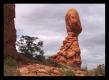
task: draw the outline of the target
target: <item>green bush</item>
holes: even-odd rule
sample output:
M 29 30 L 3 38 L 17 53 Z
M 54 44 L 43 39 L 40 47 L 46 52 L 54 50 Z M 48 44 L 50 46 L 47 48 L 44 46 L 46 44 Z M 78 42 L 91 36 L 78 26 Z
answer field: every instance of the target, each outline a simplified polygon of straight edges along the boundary
M 6 59 L 5 58 L 4 65 L 4 76 L 16 76 L 17 75 L 16 72 L 16 68 L 17 64 L 15 60 L 13 58 L 9 57 Z
M 7 64 L 9 66 L 15 66 L 16 64 L 16 62 L 13 58 L 9 57 L 5 60 L 5 64 Z

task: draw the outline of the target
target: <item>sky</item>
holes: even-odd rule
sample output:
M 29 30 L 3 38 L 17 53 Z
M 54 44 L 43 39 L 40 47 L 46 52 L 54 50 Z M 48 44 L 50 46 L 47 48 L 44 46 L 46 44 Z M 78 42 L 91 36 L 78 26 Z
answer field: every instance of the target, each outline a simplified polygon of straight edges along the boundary
M 80 18 L 81 24 L 83 29 L 81 33 L 78 37 L 79 46 L 81 50 L 82 65 L 83 67 L 87 66 L 89 70 L 90 69 L 94 68 L 99 64 L 105 64 L 105 4 L 16 4 L 16 12 L 15 25 L 17 32 L 17 40 L 23 35 L 27 35 L 35 37 L 39 37 L 44 43 L 44 47 L 43 48 L 46 56 L 50 56 L 56 54 L 62 45 L 63 41 L 67 35 L 66 28 L 65 20 L 65 16 L 68 10 L 72 8 L 74 8 L 78 11 Z

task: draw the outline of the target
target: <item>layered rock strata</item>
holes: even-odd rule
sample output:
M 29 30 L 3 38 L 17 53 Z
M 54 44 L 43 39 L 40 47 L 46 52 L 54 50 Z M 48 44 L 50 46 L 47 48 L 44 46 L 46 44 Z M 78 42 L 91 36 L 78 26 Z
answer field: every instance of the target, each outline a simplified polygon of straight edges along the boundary
M 18 76 L 66 76 L 68 75 L 64 73 L 63 75 L 63 72 L 69 71 L 70 70 L 68 69 L 65 68 L 61 69 L 63 68 L 59 68 L 51 66 L 50 66 L 39 64 L 30 64 L 28 65 L 23 65 L 17 68 L 17 72 Z M 87 75 L 87 71 L 79 69 L 71 69 L 70 71 L 72 71 L 75 75 L 76 76 L 86 76 Z M 73 77 L 73 74 L 69 74 L 72 75 Z
M 80 53 L 81 53 L 78 42 L 78 35 L 81 33 L 82 29 L 78 13 L 75 9 L 71 8 L 73 9 L 70 9 L 67 13 L 65 17 L 66 25 L 67 32 L 67 36 L 63 42 L 63 44 L 60 49 L 58 53 L 57 51 L 57 54 L 50 57 L 50 59 L 52 59 L 60 63 L 71 65 L 73 65 L 79 67 L 81 66 L 81 58 Z

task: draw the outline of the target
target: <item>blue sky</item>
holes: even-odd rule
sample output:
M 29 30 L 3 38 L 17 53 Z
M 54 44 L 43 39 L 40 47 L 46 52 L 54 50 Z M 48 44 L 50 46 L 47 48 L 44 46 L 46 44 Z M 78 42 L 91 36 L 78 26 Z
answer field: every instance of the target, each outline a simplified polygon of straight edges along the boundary
M 15 24 L 17 32 L 17 38 L 18 40 L 21 35 L 28 35 L 38 37 L 44 42 L 44 46 L 43 48 L 45 52 L 45 55 L 50 55 L 48 56 L 55 54 L 59 50 L 62 45 L 63 40 L 64 40 L 67 35 L 66 30 L 65 19 L 65 15 L 70 8 L 74 8 L 77 9 L 78 12 L 80 17 L 81 23 L 83 30 L 81 34 L 79 36 L 79 45 L 81 49 L 82 66 L 86 66 L 87 65 L 89 69 L 91 69 L 97 66 L 97 64 L 100 64 L 105 63 L 105 5 L 103 4 L 16 4 L 16 13 Z

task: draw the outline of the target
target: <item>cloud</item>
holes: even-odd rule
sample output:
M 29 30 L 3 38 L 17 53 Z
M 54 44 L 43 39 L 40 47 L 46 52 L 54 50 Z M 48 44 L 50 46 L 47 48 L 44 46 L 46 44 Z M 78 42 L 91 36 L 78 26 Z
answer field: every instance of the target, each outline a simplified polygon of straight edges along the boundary
M 87 64 L 90 69 L 94 67 L 96 67 L 97 64 L 105 63 L 105 5 L 103 4 L 16 4 L 16 16 L 15 20 L 16 24 L 15 25 L 18 32 L 17 31 L 17 35 L 26 35 L 35 36 L 39 37 L 43 42 L 44 40 L 44 47 L 45 55 L 52 55 L 56 53 L 62 45 L 63 40 L 64 40 L 67 35 L 66 28 L 65 19 L 65 15 L 70 8 L 76 8 L 79 14 L 83 30 L 81 34 L 79 36 L 79 45 L 81 49 L 81 53 L 82 61 L 83 65 Z

